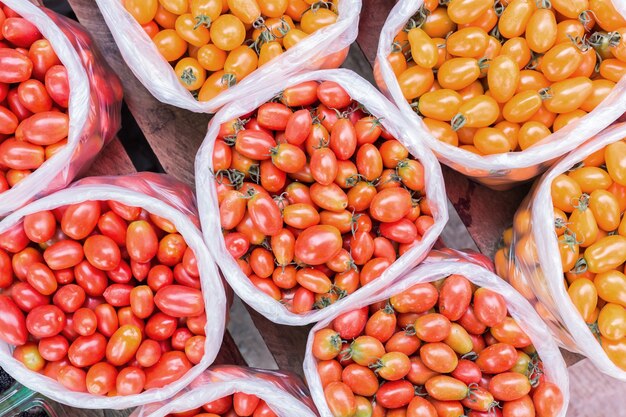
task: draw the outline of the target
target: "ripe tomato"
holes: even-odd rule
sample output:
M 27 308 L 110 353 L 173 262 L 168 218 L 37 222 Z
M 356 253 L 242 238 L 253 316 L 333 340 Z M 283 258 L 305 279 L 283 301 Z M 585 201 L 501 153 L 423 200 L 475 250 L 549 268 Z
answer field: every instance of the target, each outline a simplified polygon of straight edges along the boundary
M 376 394 L 377 403 L 378 403 L 383 407 L 388 409 L 404 407 L 409 404 L 414 397 L 414 390 L 413 386 L 409 381 L 403 380 L 399 380 L 397 381 L 389 381 L 381 386 Z
M 106 346 L 106 355 L 107 361 L 113 365 L 118 366 L 124 365 L 134 357 L 141 343 L 142 337 L 140 329 L 138 327 L 131 325 L 122 325 L 110 338 Z
M 496 343 L 484 349 L 479 355 L 475 363 L 480 367 L 481 371 L 492 374 L 496 374 L 504 372 L 512 368 L 515 364 L 517 360 L 517 351 L 513 346 L 505 343 Z
M 506 318 L 507 314 L 507 309 L 506 304 L 502 296 L 488 289 L 480 288 L 474 293 L 474 311 L 478 319 L 486 325 L 490 327 L 496 326 Z
M 86 378 L 86 388 L 89 393 L 97 395 L 105 395 L 115 389 L 116 385 L 116 380 L 118 373 L 117 369 L 106 362 L 101 362 L 94 365 L 87 371 Z
M 146 379 L 144 388 L 147 390 L 153 388 L 159 388 L 169 384 L 179 379 L 191 369 L 192 365 L 183 352 L 173 351 L 164 352 L 156 364 L 146 369 L 145 372 Z
M 341 382 L 331 382 L 324 390 L 324 395 L 329 408 L 334 417 L 349 417 L 354 415 L 356 411 L 356 401 L 353 393 L 347 385 Z
M 18 346 L 25 344 L 28 338 L 26 321 L 23 313 L 12 299 L 5 295 L 0 295 L 0 307 L 3 313 L 0 317 L 0 338 L 7 343 Z
M 38 338 L 52 337 L 60 333 L 64 329 L 66 317 L 62 310 L 53 305 L 44 305 L 33 308 L 26 317 L 26 327 L 30 334 Z M 16 320 L 15 316 L 12 320 Z
M 105 356 L 105 352 L 107 347 L 107 343 L 105 337 L 99 333 L 95 333 L 88 336 L 80 336 L 73 341 L 68 350 L 68 357 L 72 365 L 82 368 L 90 366 L 101 361 Z

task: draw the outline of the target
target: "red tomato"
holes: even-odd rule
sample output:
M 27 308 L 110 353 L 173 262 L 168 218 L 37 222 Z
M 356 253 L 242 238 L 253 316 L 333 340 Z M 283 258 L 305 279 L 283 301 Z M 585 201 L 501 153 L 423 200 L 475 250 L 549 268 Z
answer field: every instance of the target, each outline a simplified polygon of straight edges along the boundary
M 86 378 L 86 388 L 89 393 L 96 395 L 104 395 L 116 389 L 116 380 L 118 373 L 117 369 L 107 362 L 101 362 L 94 365 L 87 371 Z
M 421 313 L 429 310 L 436 305 L 438 298 L 438 290 L 430 283 L 424 283 L 418 284 L 400 293 L 395 295 L 390 298 L 390 303 L 398 313 Z
M 53 303 L 66 313 L 72 313 L 78 310 L 82 306 L 85 301 L 85 291 L 80 286 L 73 284 L 68 284 L 60 287 L 53 297 Z
M 0 315 L 0 338 L 7 343 L 18 346 L 26 343 L 28 337 L 26 321 L 24 315 L 13 300 L 9 297 L 5 295 L 0 295 L 0 311 L 3 311 Z
M 45 296 L 37 291 L 27 282 L 16 282 L 10 289 L 12 298 L 16 305 L 22 310 L 29 313 L 35 307 L 49 304 L 50 298 L 49 296 Z
M 97 320 L 97 330 L 102 334 L 107 337 L 111 337 L 119 327 L 119 323 L 117 314 L 115 309 L 111 305 L 107 304 L 101 304 L 96 306 L 94 310 Z
M 103 295 L 108 290 L 109 292 L 113 291 L 119 294 L 119 289 L 127 288 L 122 284 L 115 284 L 114 290 L 107 287 L 108 283 L 106 274 L 102 271 L 94 267 L 88 261 L 81 261 L 74 269 L 76 283 L 84 289 L 86 294 L 93 297 L 97 297 Z
M 297 237 L 295 245 L 295 255 L 297 259 L 309 265 L 320 265 L 326 263 L 336 256 L 342 248 L 342 239 L 341 234 L 338 229 L 332 226 L 324 225 L 318 225 L 307 228 Z
M 53 48 L 51 44 L 47 39 L 39 39 L 30 46 L 29 53 L 29 57 L 33 64 L 33 75 L 37 80 L 43 81 L 48 70 L 55 65 L 62 65 Z
M 418 236 L 418 232 L 415 224 L 406 218 L 403 218 L 394 222 L 384 222 L 380 224 L 379 229 L 382 236 L 393 241 L 401 243 L 412 243 Z
M 414 387 L 409 381 L 403 380 L 397 381 L 390 381 L 380 386 L 379 390 L 376 394 L 376 401 L 383 407 L 389 409 L 403 407 L 409 404 L 415 395 L 414 394 Z
M 97 224 L 100 214 L 100 201 L 86 201 L 86 202 L 70 205 L 65 210 L 61 222 L 61 228 L 67 236 L 75 240 L 81 240 L 87 237 L 93 231 Z
M 259 404 L 260 399 L 254 395 L 250 394 L 246 394 L 241 392 L 236 392 L 233 396 L 233 407 L 236 414 L 243 417 L 250 416 L 252 415 Z
M 74 312 L 73 317 L 73 327 L 77 334 L 84 336 L 89 336 L 95 333 L 97 329 L 97 318 L 96 313 L 92 310 L 88 308 L 80 308 Z
M 24 107 L 34 113 L 49 112 L 52 108 L 53 103 L 43 83 L 37 80 L 31 79 L 21 83 L 18 87 L 18 98 Z M 46 140 L 47 144 L 51 144 L 57 141 L 55 136 L 51 135 L 49 142 Z M 22 124 L 22 129 L 29 125 L 27 124 Z M 35 142 L 37 144 L 44 144 Z M 50 124 L 50 121 L 46 122 Z
M 265 235 L 272 236 L 278 233 L 282 228 L 283 224 L 280 209 L 270 195 L 262 193 L 255 193 L 248 201 L 247 206 L 250 216 L 254 225 Z
M 502 322 L 507 316 L 507 309 L 505 300 L 501 295 L 485 288 L 480 288 L 474 292 L 474 311 L 477 318 L 483 323 L 489 327 L 495 326 Z
M 531 389 L 531 386 L 527 376 L 516 372 L 505 372 L 493 376 L 489 383 L 489 390 L 493 395 L 496 400 L 507 401 L 513 401 L 521 398 L 529 393 Z
M 246 129 L 238 132 L 235 144 L 235 149 L 239 154 L 257 161 L 269 159 L 271 155 L 271 149 L 276 146 L 276 142 L 272 135 L 262 130 L 256 130 Z
M 447 338 L 450 334 L 451 330 L 451 324 L 448 318 L 441 314 L 437 313 L 430 313 L 419 317 L 414 324 L 416 335 L 422 340 L 429 343 L 440 342 Z
M 147 339 L 142 342 L 138 349 L 136 353 L 136 358 L 138 363 L 143 367 L 149 367 L 157 363 L 162 353 L 159 343 L 151 339 Z
M 28 80 L 31 76 L 33 68 L 33 63 L 28 57 L 13 49 L 9 48 L 0 48 L 0 82 L 9 84 L 18 83 Z
M 42 36 L 36 26 L 24 18 L 18 17 L 10 17 L 5 20 L 2 26 L 2 34 L 5 39 L 14 45 L 21 48 L 29 48 L 34 42 L 42 37 Z
M 56 231 L 56 220 L 51 211 L 43 211 L 36 213 L 24 216 L 24 231 L 30 240 L 37 243 L 43 243 L 51 239 L 54 235 Z
M 325 399 L 330 410 L 334 417 L 350 417 L 354 415 L 356 411 L 356 401 L 353 393 L 346 384 L 339 382 L 331 382 L 324 390 Z
M 40 340 L 38 345 L 38 349 L 43 359 L 50 361 L 57 361 L 63 359 L 67 355 L 69 344 L 66 338 L 60 335 L 56 335 L 48 338 L 44 338 Z
M 119 265 L 121 258 L 119 247 L 113 239 L 104 235 L 92 235 L 85 240 L 84 247 L 84 254 L 88 261 L 95 267 L 104 271 L 110 271 L 115 269 Z
M 55 336 L 61 332 L 65 326 L 66 320 L 65 314 L 57 307 L 53 305 L 45 305 L 36 307 L 27 314 L 26 321 L 26 326 L 29 333 L 35 337 L 40 338 Z
M 69 83 L 67 69 L 61 65 L 55 65 L 48 70 L 45 75 L 45 86 L 48 93 L 55 103 L 63 108 L 67 108 L 69 103 Z
M 132 366 L 121 369 L 116 378 L 116 395 L 132 395 L 141 393 L 143 391 L 146 380 L 146 376 L 143 370 L 137 367 Z
M 475 362 L 483 372 L 491 374 L 498 374 L 510 370 L 515 364 L 517 360 L 517 350 L 511 345 L 503 343 L 496 343 L 484 349 L 479 355 Z
M 317 87 L 317 96 L 320 102 L 329 108 L 340 109 L 347 107 L 351 104 L 352 100 L 348 93 L 338 84 L 332 81 L 324 81 Z
M 160 242 L 157 253 L 157 258 L 160 263 L 169 266 L 175 266 L 181 262 L 185 251 L 187 247 L 187 245 L 183 237 L 177 233 L 172 233 L 163 237 Z
M 178 322 L 176 318 L 167 315 L 159 312 L 150 317 L 145 326 L 145 334 L 151 339 L 158 341 L 169 339 L 176 329 Z
M 329 146 L 339 160 L 346 160 L 352 157 L 352 156 L 356 150 L 357 141 L 355 128 L 349 119 L 339 119 L 333 126 L 330 132 L 330 139 Z
M 263 127 L 270 130 L 277 130 L 284 131 L 293 112 L 288 107 L 283 104 L 274 102 L 269 102 L 260 106 L 257 111 L 257 122 Z
M 552 383 L 548 382 L 542 382 L 535 390 L 533 394 L 533 403 L 538 417 L 556 417 L 562 409 L 564 404 L 564 400 L 563 395 L 559 387 Z
M 106 338 L 97 332 L 89 336 L 79 336 L 70 346 L 68 352 L 68 357 L 72 365 L 82 368 L 90 366 L 104 359 L 107 345 Z
M 204 356 L 206 340 L 205 336 L 193 336 L 185 342 L 184 350 L 187 357 L 192 364 L 197 364 L 201 362 Z
M 192 365 L 183 352 L 175 351 L 164 352 L 156 365 L 151 366 L 145 370 L 146 377 L 145 388 L 147 390 L 153 388 L 159 388 L 169 384 L 179 379 L 191 369 Z
M 163 312 L 173 317 L 181 317 L 196 316 L 200 314 L 204 311 L 204 301 L 202 297 L 202 292 L 196 289 L 178 285 L 171 285 L 162 288 L 157 292 L 154 298 L 155 305 Z
M 301 109 L 290 115 L 284 132 L 287 142 L 296 145 L 302 144 L 308 138 L 312 125 L 312 118 L 308 109 Z
M 471 283 L 464 277 L 460 275 L 450 275 L 444 282 L 440 290 L 439 301 L 438 305 L 440 313 L 447 317 L 450 321 L 457 321 L 465 314 L 470 304 L 472 297 L 472 290 Z
M 83 248 L 81 244 L 73 240 L 61 240 L 48 247 L 43 254 L 46 264 L 53 270 L 60 270 L 70 268 L 75 266 L 81 262 L 84 256 Z
M 131 259 L 140 263 L 146 263 L 153 259 L 157 255 L 159 242 L 153 227 L 147 221 L 141 220 L 134 221 L 128 226 L 126 238 L 126 248 Z
M 86 381 L 86 372 L 74 366 L 70 365 L 66 365 L 58 370 L 58 382 L 68 389 L 79 392 L 87 392 Z
M 382 222 L 394 222 L 403 218 L 411 210 L 412 206 L 411 195 L 405 188 L 388 188 L 382 190 L 375 195 L 371 203 L 370 210 L 370 215 L 375 219 Z
M 29 284 L 30 284 L 39 292 L 44 295 L 52 295 L 57 289 L 57 280 L 52 270 L 42 263 L 33 263 L 28 269 L 26 278 Z
M 361 335 L 368 320 L 368 307 L 363 307 L 363 308 L 345 313 L 337 317 L 333 322 L 333 329 L 338 332 L 342 339 L 353 339 Z

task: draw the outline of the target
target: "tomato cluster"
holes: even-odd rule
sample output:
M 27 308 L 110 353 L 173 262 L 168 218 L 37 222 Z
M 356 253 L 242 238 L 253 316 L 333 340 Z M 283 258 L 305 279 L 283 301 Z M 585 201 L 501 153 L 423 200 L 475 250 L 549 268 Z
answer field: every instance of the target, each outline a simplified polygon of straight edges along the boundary
M 617 141 L 591 154 L 568 172 L 558 175 L 551 184 L 551 196 L 554 209 L 554 225 L 558 240 L 558 249 L 564 274 L 564 284 L 569 296 L 579 313 L 595 334 L 608 357 L 621 369 L 626 370 L 626 277 L 624 269 L 626 260 L 626 208 L 626 142 Z M 520 236 L 514 248 L 514 255 L 520 265 L 535 265 L 538 261 L 535 245 L 530 236 L 529 210 L 521 210 L 516 217 L 513 231 Z M 508 254 L 504 248 L 496 256 L 501 265 L 498 272 L 528 296 L 532 294 L 521 279 L 512 274 L 506 274 L 508 266 L 505 260 Z
M 278 417 L 266 403 L 255 395 L 238 392 L 232 395 L 224 397 L 206 404 L 201 407 L 183 412 L 173 413 L 169 414 L 168 417 L 256 417 Z
M 204 352 L 206 318 L 197 263 L 194 253 L 170 221 L 147 212 L 141 208 L 128 206 L 115 201 L 88 201 L 27 215 L 22 221 L 0 235 L 0 312 L 0 339 L 14 346 L 13 356 L 29 369 L 57 380 L 70 390 L 88 392 L 95 395 L 129 395 L 164 386 L 177 380 L 202 359 Z
M 69 118 L 67 111 L 69 96 L 69 85 L 67 71 L 58 58 L 48 40 L 44 39 L 38 29 L 30 22 L 0 3 L 0 192 L 7 191 L 39 167 L 66 145 L 69 127 Z
M 246 119 L 233 120 L 222 125 L 214 146 L 213 163 L 221 221 L 226 247 L 255 286 L 297 314 L 327 306 L 379 277 L 394 261 L 417 243 L 434 221 L 425 192 L 425 177 L 423 165 L 411 156 L 406 147 L 387 132 L 376 117 L 367 114 L 340 85 L 332 81 L 309 81 L 284 89 L 278 102 L 265 103 Z
M 444 5 L 434 0 L 427 0 L 394 40 L 393 48 L 388 59 L 403 94 L 436 139 L 479 155 L 490 155 L 525 150 L 567 125 L 581 118 L 598 106 L 611 92 L 615 85 L 626 73 L 626 21 L 615 9 L 611 0 L 499 0 L 451 0 Z
M 152 39 L 162 56 L 174 66 L 176 74 L 183 86 L 196 94 L 199 101 L 208 101 L 247 76 L 257 68 L 272 60 L 317 30 L 336 22 L 337 15 L 335 2 L 308 0 L 122 0 L 127 11 L 131 13 Z
M 435 417 L 439 416 L 500 417 L 555 417 L 563 406 L 563 396 L 558 386 L 546 380 L 541 362 L 531 340 L 508 313 L 505 301 L 501 295 L 486 288 L 475 288 L 465 276 L 451 275 L 433 283 L 420 283 L 385 300 L 338 316 L 327 328 L 319 330 L 314 336 L 312 350 L 328 407 L 334 417 L 379 416 Z

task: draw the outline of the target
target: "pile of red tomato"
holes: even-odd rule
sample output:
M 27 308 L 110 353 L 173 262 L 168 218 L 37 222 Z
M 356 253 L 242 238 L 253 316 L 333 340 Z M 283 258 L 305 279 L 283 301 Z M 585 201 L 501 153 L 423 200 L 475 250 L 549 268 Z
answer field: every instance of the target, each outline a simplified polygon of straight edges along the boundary
M 567 125 L 583 117 L 602 102 L 626 73 L 626 20 L 616 11 L 612 0 L 499 0 L 451 0 L 447 2 L 427 0 L 394 40 L 393 50 L 388 58 L 403 94 L 436 139 L 479 155 L 490 155 L 525 150 Z
M 172 413 L 167 416 L 174 417 L 266 417 L 278 417 L 266 403 L 255 395 L 238 392 L 232 395 L 224 397 L 206 404 L 201 407 L 183 412 Z
M 147 212 L 139 207 L 131 207 L 115 201 L 87 201 L 29 215 L 0 236 L 0 324 L 0 339 L 14 346 L 13 356 L 29 369 L 54 379 L 70 390 L 110 396 L 138 394 L 147 389 L 162 387 L 177 380 L 202 359 L 204 353 L 206 316 L 195 255 L 170 221 Z
M 67 111 L 69 96 L 69 87 L 67 71 L 58 58 L 48 40 L 44 39 L 38 29 L 31 23 L 0 3 L 0 192 L 7 191 L 38 168 L 66 145 L 69 127 L 69 118 Z
M 385 300 L 338 316 L 329 326 L 316 332 L 312 344 L 312 354 L 317 360 L 317 369 L 328 407 L 334 417 L 370 416 L 407 417 L 465 416 L 472 417 L 556 417 L 563 406 L 563 396 L 558 386 L 546 380 L 541 362 L 531 340 L 508 313 L 507 305 L 502 295 L 485 288 L 477 288 L 463 275 L 452 275 L 432 283 L 420 283 Z
M 326 307 L 379 277 L 396 259 L 417 244 L 434 221 L 425 191 L 425 175 L 423 165 L 411 156 L 405 146 L 386 131 L 379 120 L 356 103 L 339 84 L 332 81 L 307 81 L 283 90 L 279 100 L 263 104 L 253 113 L 222 125 L 214 146 L 213 164 L 221 222 L 227 249 L 254 285 L 296 314 Z
M 171 63 L 181 84 L 196 95 L 199 101 L 208 101 L 244 78 L 256 69 L 277 57 L 317 30 L 337 22 L 336 1 L 329 2 L 308 0 L 122 0 L 125 8 L 137 21 L 151 38 L 162 56 Z

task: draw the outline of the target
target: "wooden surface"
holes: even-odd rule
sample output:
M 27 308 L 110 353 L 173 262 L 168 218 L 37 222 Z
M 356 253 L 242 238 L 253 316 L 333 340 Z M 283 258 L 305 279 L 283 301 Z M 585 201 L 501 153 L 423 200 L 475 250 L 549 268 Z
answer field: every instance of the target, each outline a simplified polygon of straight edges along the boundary
M 124 87 L 126 103 L 149 145 L 165 171 L 193 186 L 193 166 L 196 152 L 205 135 L 209 116 L 189 112 L 160 103 L 141 85 L 124 62 L 102 17 L 93 0 L 68 0 L 79 20 L 91 33 L 97 45 L 111 66 L 121 79 Z M 527 192 L 529 186 L 522 186 L 506 192 L 497 192 L 472 182 L 447 167 L 443 167 L 448 196 L 465 226 L 459 233 L 468 234 L 482 252 L 490 256 L 494 253 L 503 230 L 509 226 L 515 210 Z M 251 319 L 278 367 L 300 374 L 304 348 L 309 327 L 296 328 L 277 325 L 272 323 L 253 310 L 248 309 Z M 372 81 L 371 67 L 375 59 L 379 33 L 389 11 L 395 5 L 395 0 L 364 0 L 358 43 L 352 46 L 347 66 Z M 85 175 L 120 174 L 135 172 L 135 167 L 119 140 L 115 139 L 103 152 Z M 217 363 L 246 363 L 231 336 L 227 332 Z M 128 415 L 130 411 L 86 410 L 73 409 L 56 404 L 67 416 L 89 417 L 100 416 L 122 417 Z M 579 358 L 568 354 L 567 363 L 575 363 Z M 273 367 L 273 363 L 260 366 Z

